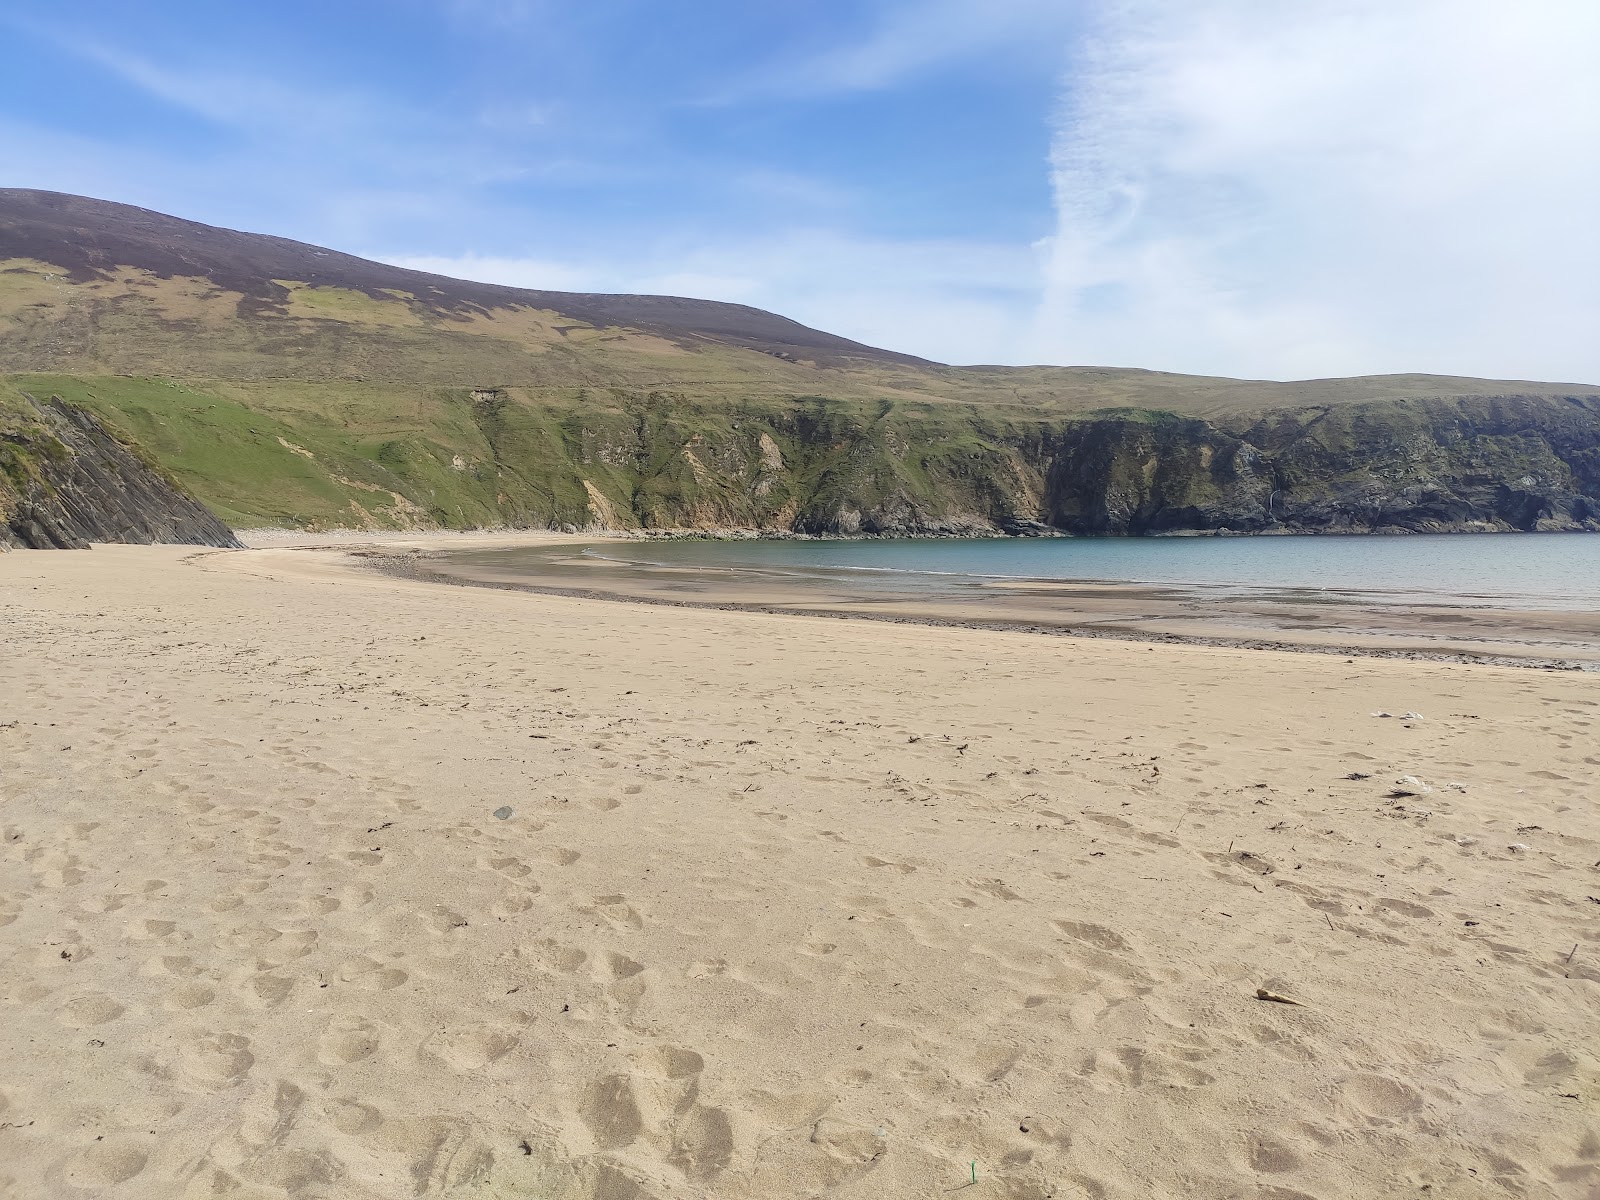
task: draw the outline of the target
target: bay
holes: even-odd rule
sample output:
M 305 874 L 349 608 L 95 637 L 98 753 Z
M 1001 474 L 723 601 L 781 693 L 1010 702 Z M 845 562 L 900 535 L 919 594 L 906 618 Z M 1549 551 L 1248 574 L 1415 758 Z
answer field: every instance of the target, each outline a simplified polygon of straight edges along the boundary
M 702 539 L 599 543 L 585 548 L 584 555 L 616 563 L 802 578 L 814 583 L 830 581 L 860 589 L 941 594 L 1009 580 L 1168 585 L 1211 593 L 1297 593 L 1300 600 L 1322 598 L 1329 602 L 1478 604 L 1516 608 L 1587 610 L 1600 606 L 1600 536 L 1580 534 L 1485 534 L 1475 535 L 1212 537 L 1100 539 L 1059 538 L 806 540 Z M 511 568 L 521 551 L 485 551 L 471 557 Z

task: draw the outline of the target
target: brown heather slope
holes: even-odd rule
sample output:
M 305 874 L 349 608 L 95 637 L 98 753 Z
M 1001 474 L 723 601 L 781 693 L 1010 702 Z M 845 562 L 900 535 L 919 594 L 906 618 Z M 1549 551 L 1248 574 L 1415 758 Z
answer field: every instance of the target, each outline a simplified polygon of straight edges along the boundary
M 409 357 L 389 371 L 362 351 L 366 342 L 386 351 L 385 333 L 423 328 L 435 339 L 457 332 L 476 336 L 480 353 L 494 354 L 482 340 L 510 341 L 535 358 L 554 344 L 588 351 L 631 349 L 658 360 L 655 379 L 617 379 L 626 386 L 669 386 L 687 381 L 673 368 L 685 353 L 712 356 L 692 368 L 709 385 L 764 376 L 768 391 L 950 399 L 1052 415 L 1123 406 L 1207 416 L 1299 406 L 1466 397 L 1545 396 L 1598 391 L 1585 385 L 1414 374 L 1292 381 L 1244 380 L 1100 366 L 948 366 L 842 338 L 748 306 L 679 297 L 570 293 L 477 283 L 400 268 L 288 239 L 222 229 L 115 202 L 27 189 L 0 189 L 0 275 L 0 317 L 42 267 L 52 267 L 57 296 L 29 294 L 26 304 L 60 333 L 55 346 L 30 345 L 23 329 L 8 329 L 0 367 L 16 372 L 129 367 L 120 359 L 158 354 L 187 357 L 178 343 L 221 318 L 276 327 L 254 350 L 272 361 L 221 376 L 259 378 L 328 377 L 305 324 L 345 325 L 344 359 L 331 376 L 442 384 L 578 385 L 613 382 L 603 376 L 631 374 L 607 362 L 563 363 L 560 374 L 495 362 L 513 376 L 457 378 L 455 363 L 418 364 Z M 76 330 L 61 294 L 93 309 L 95 331 Z M 146 328 L 125 309 L 151 304 L 168 328 Z M 618 348 L 618 336 L 631 332 L 668 340 L 671 348 L 639 340 Z M 729 371 L 728 348 L 761 352 Z
M 63 268 L 75 282 L 89 282 L 120 266 L 132 266 L 159 278 L 199 277 L 240 296 L 239 313 L 285 311 L 290 295 L 282 280 L 350 290 L 385 300 L 395 291 L 409 292 L 416 304 L 451 316 L 519 306 L 553 311 L 595 326 L 622 326 L 666 336 L 709 340 L 780 354 L 804 351 L 808 356 L 908 363 L 922 360 L 860 344 L 748 306 L 677 297 L 565 293 L 522 289 L 453 279 L 391 266 L 287 239 L 218 228 L 127 205 L 66 194 L 25 189 L 0 189 L 0 258 L 31 259 Z

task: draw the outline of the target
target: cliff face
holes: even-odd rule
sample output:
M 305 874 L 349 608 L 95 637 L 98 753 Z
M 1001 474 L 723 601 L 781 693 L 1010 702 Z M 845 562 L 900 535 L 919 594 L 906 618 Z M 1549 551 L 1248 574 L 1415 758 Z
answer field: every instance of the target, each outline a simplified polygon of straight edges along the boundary
M 1600 529 L 1600 405 L 1592 396 L 1475 398 L 1293 410 L 1218 425 L 1157 414 L 1110 415 L 1065 426 L 1055 444 L 1046 496 L 1047 521 L 1058 528 L 1080 534 L 1141 534 L 1183 531 L 1284 532 L 1429 532 Z
M 1160 412 L 1121 409 L 1059 422 L 994 422 L 973 414 L 860 412 L 816 402 L 785 415 L 725 423 L 662 412 L 589 440 L 567 454 L 585 489 L 584 510 L 561 518 L 579 526 L 749 528 L 822 534 L 969 535 L 1061 532 L 1088 536 L 1223 532 L 1424 532 L 1600 530 L 1600 398 L 1578 396 L 1483 398 L 1394 402 L 1289 410 L 1218 422 Z M 560 460 L 561 447 L 547 447 L 541 459 Z
M 231 390 L 148 380 L 50 378 L 66 402 L 27 406 L 33 425 L 0 442 L 0 453 L 26 453 L 33 473 L 12 468 L 12 501 L 0 498 L 8 540 L 28 544 L 131 539 L 226 543 L 226 528 L 127 452 L 131 444 L 210 506 L 237 523 L 379 528 L 737 529 L 816 534 L 908 536 L 1059 532 L 1091 536 L 1198 533 L 1600 530 L 1600 394 L 1404 399 L 1299 407 L 1208 419 L 1145 409 L 1114 409 L 1050 420 L 1019 420 L 970 405 L 843 401 L 815 396 L 719 403 L 666 394 L 579 393 L 564 403 L 513 388 L 438 389 L 398 418 L 371 419 L 373 400 L 359 395 L 305 417 L 296 390 L 264 393 L 245 406 Z
M 237 548 L 239 542 L 224 523 L 112 437 L 94 417 L 55 398 L 42 405 L 28 397 L 0 415 L 0 548 L 81 548 L 93 542 L 175 543 Z
M 611 524 L 786 529 L 815 534 L 944 535 L 1062 532 L 1078 535 L 1301 532 L 1356 533 L 1600 530 L 1600 398 L 1578 397 L 1465 398 L 1290 410 L 1217 422 L 1167 413 L 1126 410 L 1036 425 L 924 416 L 912 419 L 842 413 L 819 407 L 719 438 L 655 430 L 691 469 L 667 455 L 650 478 L 607 509 Z

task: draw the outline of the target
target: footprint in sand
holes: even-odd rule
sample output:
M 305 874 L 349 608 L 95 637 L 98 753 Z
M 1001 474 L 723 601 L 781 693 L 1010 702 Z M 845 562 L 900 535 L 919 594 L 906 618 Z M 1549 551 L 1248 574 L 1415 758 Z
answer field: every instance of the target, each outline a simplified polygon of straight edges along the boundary
M 704 1070 L 704 1059 L 698 1052 L 668 1045 L 654 1047 L 641 1056 L 639 1063 L 643 1070 L 661 1079 L 672 1080 L 693 1079 Z
M 227 949 L 243 951 L 257 951 L 282 937 L 282 931 L 269 926 L 257 924 L 232 928 L 216 940 L 217 944 Z
M 1122 936 L 1113 930 L 1096 924 L 1057 919 L 1051 923 L 1065 935 L 1105 951 L 1123 953 L 1131 952 L 1132 948 Z
M 334 1017 L 318 1042 L 317 1060 L 325 1066 L 343 1066 L 371 1057 L 378 1047 L 380 1038 L 378 1027 L 372 1023 L 355 1017 Z
M 92 1191 L 125 1182 L 140 1174 L 147 1164 L 148 1158 L 145 1148 L 129 1139 L 115 1138 L 92 1144 L 73 1159 L 63 1172 L 64 1179 L 71 1187 Z
M 537 884 L 523 886 L 520 890 L 508 891 L 496 900 L 491 910 L 494 915 L 502 917 L 514 916 L 526 912 L 535 904 L 534 896 L 542 890 Z
M 252 976 L 239 991 L 248 1002 L 265 1007 L 273 1007 L 284 1002 L 292 992 L 295 986 L 295 980 L 266 973 L 262 973 Z
M 218 1033 L 203 1036 L 184 1046 L 179 1055 L 179 1069 L 183 1078 L 193 1085 L 206 1090 L 220 1090 L 240 1084 L 248 1075 L 256 1062 L 247 1037 L 229 1033 Z
M 863 858 L 864 864 L 872 868 L 891 868 L 895 871 L 902 874 L 909 874 L 914 873 L 916 868 L 910 865 L 882 859 L 875 856 L 868 855 Z
M 1022 1049 L 1016 1046 L 998 1045 L 978 1047 L 971 1057 L 972 1067 L 980 1081 L 988 1083 L 998 1082 L 1003 1079 L 1010 1073 L 1022 1056 Z
M 288 932 L 256 952 L 256 959 L 265 966 L 280 966 L 311 953 L 319 940 L 316 932 L 308 930 Z
M 382 991 L 392 989 L 406 982 L 408 975 L 404 970 L 389 967 L 366 956 L 357 956 L 341 966 L 338 976 L 342 981 L 364 989 Z
M 485 858 L 483 865 L 502 874 L 509 878 L 518 879 L 524 878 L 532 873 L 532 868 L 520 859 L 507 856 Z
M 546 971 L 568 974 L 577 970 L 587 961 L 588 954 L 584 951 L 547 938 L 520 946 L 516 952 L 519 957 L 529 960 L 538 967 Z
M 79 998 L 68 1003 L 58 1014 L 58 1019 L 62 1024 L 72 1028 L 85 1028 L 105 1024 L 123 1015 L 125 1007 L 106 996 L 97 994 Z
M 1253 1171 L 1270 1174 L 1278 1174 L 1295 1170 L 1303 1164 L 1299 1154 L 1285 1143 L 1257 1133 L 1248 1139 L 1245 1148 L 1245 1158 L 1249 1168 Z
M 1385 1122 L 1419 1111 L 1423 1105 L 1422 1095 L 1410 1085 L 1382 1076 L 1365 1074 L 1348 1077 L 1340 1087 L 1339 1094 L 1342 1101 L 1352 1106 L 1369 1120 Z
M 1431 918 L 1436 915 L 1432 910 L 1422 905 L 1407 901 L 1389 898 L 1382 898 L 1373 903 L 1372 908 L 1376 910 L 1383 910 L 1396 913 L 1413 918 Z
M 215 990 L 209 986 L 198 983 L 183 983 L 168 992 L 163 1002 L 167 1008 L 177 1010 L 187 1010 L 202 1007 L 213 1002 L 215 998 Z
M 178 927 L 176 921 L 151 919 L 131 921 L 127 927 L 128 936 L 134 940 L 163 939 L 174 933 Z M 186 940 L 188 935 L 184 935 L 182 940 Z
M 614 1074 L 598 1078 L 584 1089 L 577 1107 L 578 1114 L 599 1150 L 620 1149 L 632 1143 L 643 1131 L 643 1122 L 629 1076 Z
M 611 978 L 619 980 L 631 978 L 645 970 L 644 965 L 626 956 L 613 952 L 607 952 L 605 956 L 606 966 Z
M 808 1141 L 815 1155 L 807 1164 L 807 1170 L 816 1176 L 815 1182 L 827 1188 L 834 1188 L 869 1171 L 887 1147 L 885 1140 L 872 1130 L 823 1117 L 813 1125 Z
M 166 974 L 190 979 L 200 974 L 201 970 L 189 955 L 162 955 L 147 962 L 141 969 L 141 975 L 154 976 Z
M 727 1168 L 732 1158 L 734 1147 L 732 1125 L 727 1113 L 719 1108 L 695 1103 L 672 1123 L 671 1144 L 667 1156 L 668 1161 L 690 1178 L 703 1181 L 712 1178 Z
M 357 1136 L 371 1132 L 383 1122 L 382 1111 L 373 1106 L 350 1098 L 334 1098 L 325 1103 L 324 1112 L 331 1124 L 342 1133 Z
M 519 1034 L 508 1028 L 490 1025 L 475 1025 L 441 1030 L 426 1038 L 420 1048 L 421 1053 L 439 1060 L 457 1072 L 468 1073 L 480 1070 L 510 1052 L 519 1043 Z
M 470 926 L 467 918 L 458 912 L 443 906 L 436 906 L 425 915 L 426 922 L 433 931 L 442 935 L 449 935 L 458 930 Z
M 592 907 L 580 910 L 592 913 L 601 917 L 614 927 L 620 929 L 638 930 L 644 927 L 645 922 L 636 909 L 627 903 L 624 895 L 607 895 L 595 898 Z
M 1008 887 L 999 879 L 991 880 L 969 880 L 967 884 L 975 890 L 995 898 L 1010 901 L 1021 901 L 1023 897 Z
M 87 873 L 78 867 L 78 859 L 70 854 L 55 852 L 40 856 L 34 863 L 37 882 L 42 888 L 57 889 L 75 886 L 87 878 Z

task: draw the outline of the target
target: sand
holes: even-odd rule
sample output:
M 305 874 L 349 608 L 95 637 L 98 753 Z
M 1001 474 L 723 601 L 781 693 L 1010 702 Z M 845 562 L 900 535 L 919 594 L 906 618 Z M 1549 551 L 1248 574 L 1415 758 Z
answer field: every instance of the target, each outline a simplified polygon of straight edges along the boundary
M 24 1197 L 936 1197 L 1591 1197 L 1600 1195 L 1600 835 L 1593 781 L 1600 762 L 1600 691 L 1593 674 L 1111 641 L 604 602 L 388 579 L 336 550 L 104 547 L 0 555 L 0 1195 Z

